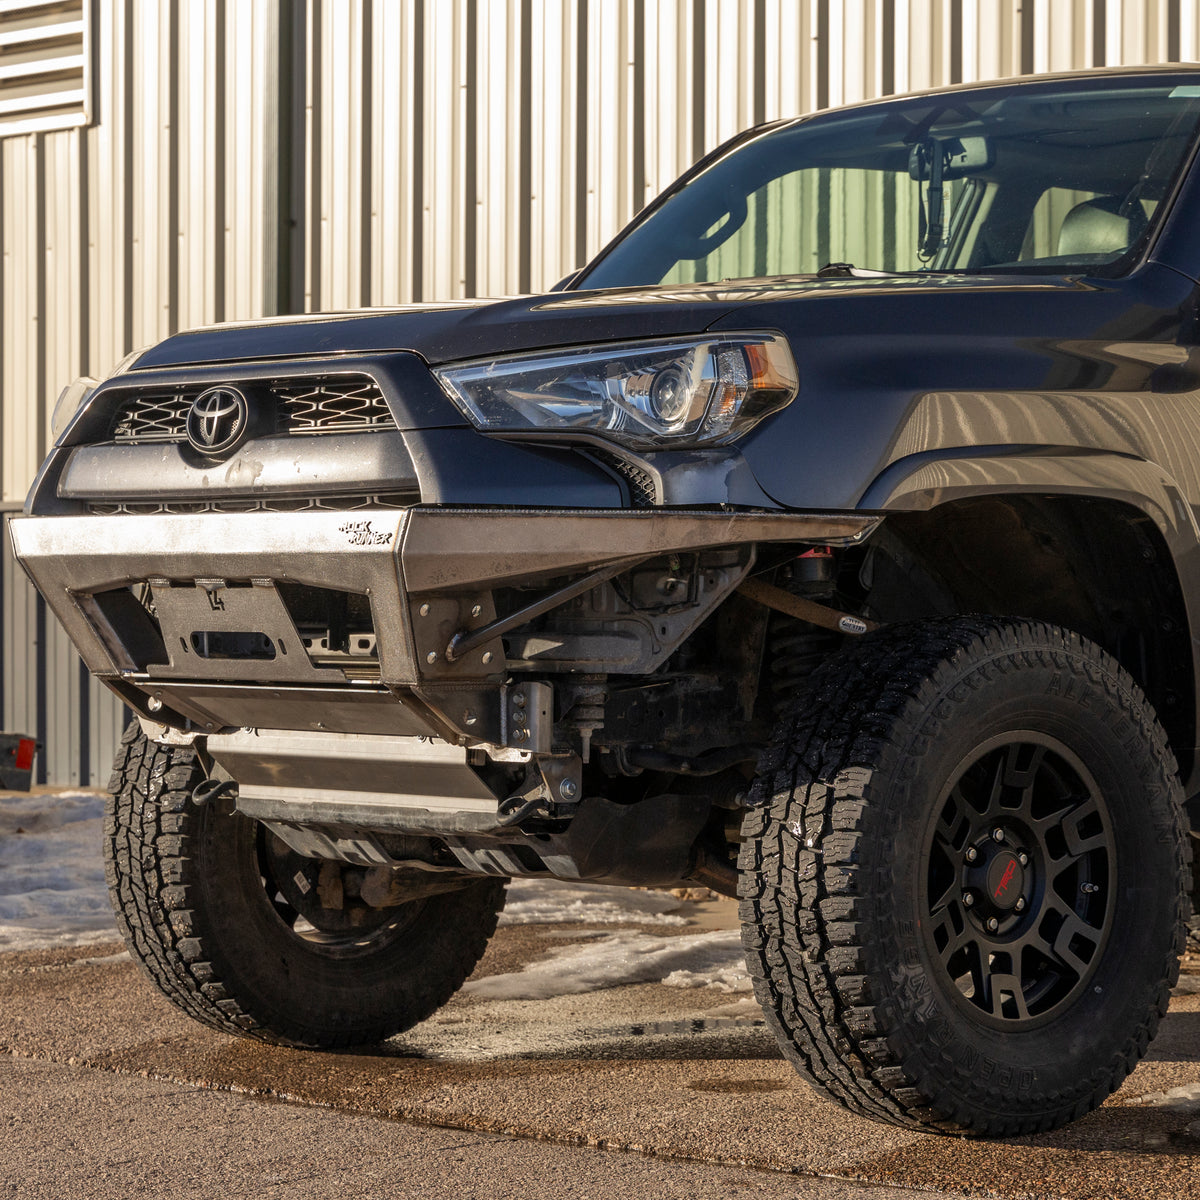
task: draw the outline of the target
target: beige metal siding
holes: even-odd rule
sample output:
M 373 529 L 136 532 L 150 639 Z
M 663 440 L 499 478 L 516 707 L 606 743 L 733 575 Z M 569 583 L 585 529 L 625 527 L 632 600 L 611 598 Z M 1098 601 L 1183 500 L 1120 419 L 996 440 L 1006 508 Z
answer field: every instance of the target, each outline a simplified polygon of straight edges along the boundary
M 122 0 L 86 0 L 95 19 L 80 70 L 92 70 L 89 125 L 0 138 L 0 502 L 18 506 L 46 449 L 49 418 L 58 390 L 79 373 L 103 374 L 128 351 L 180 328 L 295 309 L 330 309 L 544 289 L 581 264 L 697 157 L 748 125 L 860 99 L 954 82 L 1081 67 L 1200 58 L 1200 8 L 1191 0 Z M 37 729 L 47 744 L 48 777 L 63 782 L 103 778 L 122 707 L 81 678 L 77 661 L 6 555 L 0 585 L 0 723 Z M 0 40 L 0 91 L 10 61 Z M 0 0 L 0 29 L 17 4 Z
M 189 0 L 181 5 L 138 0 L 99 0 L 93 5 L 96 69 L 94 122 L 84 128 L 0 138 L 0 508 L 18 508 L 47 449 L 49 420 L 58 390 L 79 374 L 103 375 L 129 351 L 178 329 L 223 319 L 255 317 L 276 310 L 277 71 L 266 69 L 275 56 L 282 9 L 272 0 Z M 124 717 L 123 706 L 82 672 L 78 658 L 12 559 L 5 530 L 0 571 L 0 728 L 34 731 L 47 746 L 40 763 L 44 777 L 58 783 L 103 782 Z
M 90 14 L 85 0 L 0 0 L 0 136 L 32 130 L 44 131 L 81 125 L 88 119 L 90 104 Z

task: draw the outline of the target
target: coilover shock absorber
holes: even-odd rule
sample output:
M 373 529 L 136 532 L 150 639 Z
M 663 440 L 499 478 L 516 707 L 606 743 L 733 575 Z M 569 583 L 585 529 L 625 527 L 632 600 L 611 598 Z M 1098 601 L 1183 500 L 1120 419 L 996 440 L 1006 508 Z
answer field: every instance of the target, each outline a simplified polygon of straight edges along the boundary
M 769 629 L 768 649 L 773 707 L 778 711 L 795 690 L 842 642 L 842 635 L 801 620 L 774 612 Z M 807 551 L 781 569 L 777 584 L 786 590 L 809 599 L 827 602 L 835 591 L 836 559 L 831 549 L 822 547 Z

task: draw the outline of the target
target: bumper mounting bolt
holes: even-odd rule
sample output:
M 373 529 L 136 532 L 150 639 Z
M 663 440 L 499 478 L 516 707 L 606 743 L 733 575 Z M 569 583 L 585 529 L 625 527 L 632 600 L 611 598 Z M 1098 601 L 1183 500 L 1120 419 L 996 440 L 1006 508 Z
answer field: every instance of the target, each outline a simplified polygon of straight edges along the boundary
M 489 651 L 485 651 L 482 656 L 482 663 L 486 665 L 492 661 L 492 652 Z
M 426 618 L 430 612 L 430 605 L 426 603 L 420 606 L 419 611 L 419 615 Z
M 152 712 L 158 712 L 163 708 L 163 703 L 160 697 L 156 696 L 150 696 L 147 701 L 147 708 Z
M 426 659 L 427 663 L 432 664 L 436 663 L 438 656 L 435 651 L 431 651 L 427 654 Z
M 578 788 L 574 781 L 570 779 L 563 779 L 560 783 L 558 789 L 560 797 L 566 800 L 570 800 L 577 794 Z

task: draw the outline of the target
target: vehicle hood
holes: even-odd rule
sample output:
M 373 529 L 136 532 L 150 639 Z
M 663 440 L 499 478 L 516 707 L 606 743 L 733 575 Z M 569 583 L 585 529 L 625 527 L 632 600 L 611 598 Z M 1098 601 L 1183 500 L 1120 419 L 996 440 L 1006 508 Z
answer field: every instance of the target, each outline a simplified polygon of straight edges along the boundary
M 466 301 L 275 318 L 254 322 L 213 326 L 178 334 L 151 348 L 136 362 L 134 370 L 231 361 L 410 351 L 432 364 L 537 349 L 641 337 L 668 337 L 701 332 L 731 308 L 727 300 L 700 288 L 666 294 L 661 288 L 634 292 L 561 293 L 496 300 Z
M 405 351 L 415 352 L 430 364 L 546 348 L 642 338 L 682 336 L 702 333 L 728 314 L 745 307 L 753 311 L 756 326 L 770 313 L 761 306 L 783 301 L 865 293 L 911 294 L 915 291 L 996 288 L 1010 289 L 1015 285 L 1065 286 L 1063 280 L 962 277 L 818 278 L 805 276 L 755 281 L 566 292 L 488 301 L 468 301 L 273 318 L 254 322 L 217 325 L 175 335 L 147 351 L 135 362 L 134 370 L 237 361 Z

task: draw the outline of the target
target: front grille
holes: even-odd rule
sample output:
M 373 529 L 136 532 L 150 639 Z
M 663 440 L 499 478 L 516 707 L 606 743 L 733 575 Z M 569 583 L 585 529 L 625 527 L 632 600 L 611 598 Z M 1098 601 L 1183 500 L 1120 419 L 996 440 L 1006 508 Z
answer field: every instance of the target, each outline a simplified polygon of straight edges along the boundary
M 188 411 L 195 396 L 199 394 L 199 389 L 189 392 L 178 392 L 166 394 L 136 395 L 119 409 L 113 432 L 113 440 L 119 442 L 174 442 L 186 440 L 185 425 Z
M 306 380 L 299 384 L 277 383 L 271 386 L 277 400 L 279 416 L 287 432 L 295 434 L 357 431 L 395 428 L 395 422 L 380 390 L 372 379 Z
M 96 515 L 158 515 L 259 512 L 286 513 L 309 511 L 351 511 L 370 508 L 407 508 L 419 502 L 418 494 L 400 494 L 278 498 L 252 497 L 234 497 L 218 500 L 181 500 L 146 502 L 125 501 L 88 503 L 88 511 Z
M 266 405 L 278 434 L 309 435 L 394 429 L 396 425 L 383 395 L 375 381 L 365 376 L 333 376 L 290 380 L 276 380 L 244 387 L 251 405 Z M 162 392 L 139 392 L 124 400 L 115 414 L 111 439 L 117 443 L 185 442 L 187 418 L 192 403 L 206 388 L 196 384 Z

